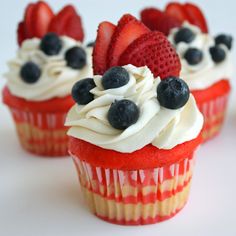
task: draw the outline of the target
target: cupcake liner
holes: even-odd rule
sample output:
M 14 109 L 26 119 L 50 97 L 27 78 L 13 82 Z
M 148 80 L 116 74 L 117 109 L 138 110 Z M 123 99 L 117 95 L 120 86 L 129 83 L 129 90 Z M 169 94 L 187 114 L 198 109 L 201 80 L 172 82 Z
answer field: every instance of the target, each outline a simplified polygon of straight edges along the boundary
M 64 156 L 68 155 L 67 146 L 68 148 L 68 138 L 66 134 L 67 130 L 64 126 L 65 116 L 66 118 L 66 113 L 45 113 L 26 111 L 15 108 L 10 107 L 10 110 L 13 117 L 20 142 L 23 148 L 32 153 L 44 156 Z
M 149 169 L 128 171 L 111 169 L 106 169 L 94 166 L 81 160 L 76 156 L 72 155 L 78 174 L 82 191 L 91 210 L 95 215 L 102 219 L 112 223 L 127 225 L 137 225 L 150 224 L 162 221 L 171 218 L 183 208 L 187 201 L 191 182 L 194 163 L 193 153 L 191 156 L 184 158 L 180 162 L 162 167 Z
M 227 111 L 227 106 L 229 97 L 229 93 L 218 97 L 212 100 L 206 101 L 208 102 L 198 103 L 198 105 L 199 109 L 202 113 L 204 117 L 204 125 L 202 134 L 203 136 L 203 140 L 206 141 L 212 138 L 217 135 L 220 131 L 224 122 L 226 113 Z

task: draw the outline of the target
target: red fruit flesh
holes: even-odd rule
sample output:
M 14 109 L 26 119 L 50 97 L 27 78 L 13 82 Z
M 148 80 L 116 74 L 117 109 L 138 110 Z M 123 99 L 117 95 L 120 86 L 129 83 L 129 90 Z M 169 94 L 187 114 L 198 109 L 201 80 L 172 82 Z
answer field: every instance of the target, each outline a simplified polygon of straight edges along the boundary
M 36 37 L 40 38 L 44 36 L 48 31 L 49 25 L 54 15 L 52 10 L 49 6 L 49 5 L 42 1 L 40 1 L 36 3 L 32 11 L 31 26 L 33 30 L 33 36 Z
M 181 22 L 186 21 L 184 20 L 188 20 L 188 16 L 185 11 L 182 4 L 177 2 L 173 2 L 169 3 L 166 7 L 165 11 L 167 14 L 176 18 Z
M 107 68 L 107 53 L 111 40 L 113 34 L 115 30 L 116 26 L 112 24 L 109 22 L 102 22 L 99 26 L 98 28 L 96 41 L 95 42 L 93 53 L 93 71 L 95 75 L 103 75 Z
M 144 9 L 141 13 L 141 17 L 142 21 L 148 28 L 152 30 L 156 30 L 162 32 L 166 35 L 168 35 L 171 29 L 176 27 L 180 27 L 182 23 L 180 20 L 173 16 L 169 15 L 164 12 L 163 12 L 158 9 L 152 8 L 147 8 L 149 9 Z
M 208 28 L 206 20 L 202 12 L 199 7 L 195 5 L 190 3 L 187 3 L 183 6 L 188 17 L 190 23 L 195 25 L 199 27 L 204 33 L 208 33 Z
M 179 58 L 173 47 L 171 45 L 168 40 L 163 33 L 155 31 L 157 32 L 151 32 L 143 35 L 134 41 L 124 52 L 121 56 L 118 65 L 120 66 L 130 64 L 137 66 L 148 66 L 150 70 L 151 70 L 155 77 L 159 76 L 163 79 L 169 76 L 179 76 L 181 66 Z
M 25 33 L 25 28 L 24 23 L 23 21 L 19 23 L 17 29 L 17 37 L 18 45 L 20 46 L 22 43 L 26 38 Z
M 27 38 L 31 38 L 35 35 L 33 34 L 34 28 L 32 23 L 32 19 L 34 8 L 35 8 L 35 4 L 31 3 L 26 7 L 24 18 L 24 30 L 26 37 Z
M 121 18 L 112 37 L 110 45 L 108 51 L 107 63 L 108 67 L 109 68 L 116 65 L 118 63 L 120 56 L 124 51 L 134 40 L 138 38 L 142 35 L 150 31 L 147 27 L 135 18 L 131 19 L 126 23 L 126 19 L 122 19 L 125 17 L 129 18 L 125 15 L 125 16 Z

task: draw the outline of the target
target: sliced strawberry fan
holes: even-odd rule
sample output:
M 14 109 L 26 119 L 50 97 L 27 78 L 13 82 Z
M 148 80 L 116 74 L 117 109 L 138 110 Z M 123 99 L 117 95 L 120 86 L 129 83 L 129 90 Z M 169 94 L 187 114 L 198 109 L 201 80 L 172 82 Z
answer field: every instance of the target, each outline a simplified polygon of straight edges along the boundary
M 159 10 L 161 9 L 153 8 L 147 8 L 142 11 L 141 12 L 141 21 L 148 27 L 152 30 L 157 30 L 162 32 L 166 35 L 168 35 L 171 29 L 177 27 L 181 26 L 184 21 L 188 21 L 190 23 L 199 27 L 204 33 L 208 33 L 208 28 L 206 20 L 200 8 L 194 4 L 190 3 L 186 3 L 170 2 L 166 7 L 164 11 Z
M 30 3 L 26 8 L 23 21 L 18 24 L 17 33 L 18 44 L 21 45 L 24 40 L 27 39 L 34 38 L 32 37 L 42 38 L 46 33 L 51 32 L 57 33 L 59 35 L 65 35 L 73 38 L 77 40 L 82 42 L 84 38 L 84 33 L 80 16 L 77 13 L 74 7 L 70 5 L 65 6 L 59 13 L 55 15 L 50 7 L 45 1 L 39 1 L 35 3 Z
M 125 14 L 120 20 L 116 26 L 109 22 L 103 22 L 99 25 L 93 53 L 93 66 L 94 74 L 102 75 L 105 71 L 114 66 L 122 66 L 128 64 L 132 64 L 136 66 L 149 66 L 155 77 L 159 76 L 163 79 L 169 76 L 179 76 L 181 67 L 179 57 L 164 34 L 160 32 L 153 32 L 146 27 L 146 26 L 131 15 Z

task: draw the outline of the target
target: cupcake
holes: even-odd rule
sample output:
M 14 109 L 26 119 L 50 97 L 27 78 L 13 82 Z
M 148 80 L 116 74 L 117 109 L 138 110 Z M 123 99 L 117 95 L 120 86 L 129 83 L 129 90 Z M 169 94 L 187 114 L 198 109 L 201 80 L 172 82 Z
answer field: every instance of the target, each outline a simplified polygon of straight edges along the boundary
M 69 138 L 69 152 L 73 159 L 77 170 L 82 191 L 91 210 L 95 215 L 104 220 L 112 223 L 126 225 L 136 225 L 151 224 L 169 219 L 179 212 L 187 202 L 193 171 L 195 150 L 201 142 L 201 131 L 203 123 L 203 117 L 198 109 L 194 98 L 190 93 L 187 84 L 176 75 L 180 69 L 178 57 L 171 45 L 163 34 L 158 32 L 143 32 L 147 30 L 140 22 L 130 15 L 124 15 L 116 26 L 108 22 L 103 22 L 99 26 L 93 57 L 95 71 L 106 71 L 101 75 L 95 75 L 91 78 L 86 78 L 76 83 L 72 90 L 72 95 L 76 102 L 69 112 L 66 121 L 66 126 L 70 127 L 68 132 Z M 148 64 L 143 66 L 130 64 L 123 66 L 117 65 L 126 60 L 130 56 L 138 64 Z M 96 61 L 98 57 L 97 52 L 102 52 L 101 60 Z M 115 63 L 109 69 L 108 63 Z M 106 51 L 98 50 L 103 47 Z M 109 52 L 116 52 L 111 56 Z M 139 32 L 136 36 L 133 32 Z
M 203 14 L 199 8 L 192 4 L 184 4 L 170 3 L 164 12 L 157 9 L 145 9 L 141 14 L 143 21 L 150 26 L 152 21 L 152 29 L 160 30 L 167 34 L 170 41 L 174 46 L 181 59 L 182 70 L 181 71 L 181 77 L 185 79 L 191 91 L 195 98 L 201 112 L 203 113 L 205 122 L 203 132 L 203 138 L 205 142 L 217 135 L 220 131 L 224 121 L 227 109 L 228 99 L 231 88 L 229 81 L 232 75 L 233 69 L 232 61 L 230 57 L 232 45 L 232 39 L 231 35 L 221 34 L 213 38 L 208 32 L 206 21 Z M 159 24 L 153 20 L 160 17 Z M 174 10 L 180 14 L 174 15 Z
M 64 125 L 66 114 L 74 102 L 70 95 L 73 84 L 82 78 L 92 75 L 91 55 L 92 51 L 92 47 L 86 47 L 82 44 L 83 36 L 83 31 L 81 27 L 78 28 L 78 34 L 74 31 L 70 34 L 75 27 L 79 26 L 78 22 L 71 19 L 80 19 L 72 6 L 66 7 L 56 15 L 51 17 L 52 11 L 46 3 L 42 2 L 38 2 L 27 7 L 24 21 L 19 24 L 18 34 L 19 48 L 16 57 L 8 63 L 9 71 L 4 75 L 7 79 L 7 83 L 3 91 L 3 101 L 10 109 L 22 147 L 32 153 L 44 156 L 64 156 L 68 154 L 67 148 L 68 140 L 66 133 L 67 129 Z M 22 34 L 22 24 L 24 28 L 25 35 Z M 67 19 L 65 22 L 65 18 L 67 12 Z M 50 29 L 55 29 L 54 33 Z

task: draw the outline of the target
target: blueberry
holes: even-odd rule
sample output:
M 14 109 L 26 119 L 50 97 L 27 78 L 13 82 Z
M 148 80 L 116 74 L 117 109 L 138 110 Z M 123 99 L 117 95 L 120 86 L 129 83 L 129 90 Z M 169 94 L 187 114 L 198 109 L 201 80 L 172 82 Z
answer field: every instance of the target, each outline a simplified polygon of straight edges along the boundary
M 87 45 L 87 47 L 94 47 L 95 43 L 95 41 L 91 41 L 93 42 L 89 42 Z
M 190 48 L 185 52 L 184 57 L 190 65 L 195 65 L 199 64 L 202 60 L 203 59 L 203 55 L 202 51 L 196 48 Z
M 181 79 L 176 77 L 168 77 L 160 82 L 157 88 L 157 98 L 161 106 L 162 106 L 169 109 L 178 109 L 184 106 L 187 102 L 189 98 L 190 94 L 189 88 L 187 84 Z
M 32 62 L 28 62 L 26 63 L 22 66 L 22 67 L 20 71 L 20 75 L 23 81 L 30 84 L 35 83 L 37 82 L 40 77 L 41 73 L 41 68 L 40 70 L 39 66 Z
M 85 79 L 79 80 L 79 81 L 75 83 L 72 89 L 72 97 L 75 102 L 81 105 L 85 105 L 92 101 L 94 99 L 94 95 L 89 91 L 92 89 L 96 86 L 93 79 L 91 78 L 87 78 Z
M 232 47 L 232 43 L 233 39 L 232 36 L 224 34 L 222 34 L 218 35 L 215 39 L 215 41 L 216 45 L 223 44 L 230 50 Z
M 221 62 L 225 59 L 226 55 L 225 51 L 224 50 L 224 49 L 219 46 L 214 46 L 209 49 L 211 56 L 212 60 L 216 63 L 220 63 Z
M 121 87 L 125 85 L 129 82 L 129 75 L 126 69 L 122 67 L 116 66 L 115 66 L 106 71 L 103 76 L 101 81 L 104 88 L 105 89 L 110 89 L 117 88 Z
M 65 58 L 68 66 L 74 69 L 82 69 L 86 64 L 86 54 L 85 50 L 81 47 L 76 46 L 67 50 L 66 55 L 65 53 Z
M 40 44 L 40 48 L 45 54 L 50 56 L 55 55 L 57 55 L 60 51 L 62 47 L 62 42 L 58 35 L 54 33 L 47 33 L 42 39 Z
M 182 27 L 184 28 L 180 28 L 178 32 L 175 35 L 174 40 L 177 45 L 180 42 L 184 42 L 188 43 L 192 42 L 195 38 L 196 36 L 192 30 L 188 28 Z
M 133 124 L 136 123 L 139 117 L 139 109 L 135 103 L 129 100 L 125 99 L 118 101 L 116 101 L 110 105 L 111 106 L 108 112 L 108 120 L 112 127 L 113 127 L 116 129 L 123 130 L 127 128 Z

